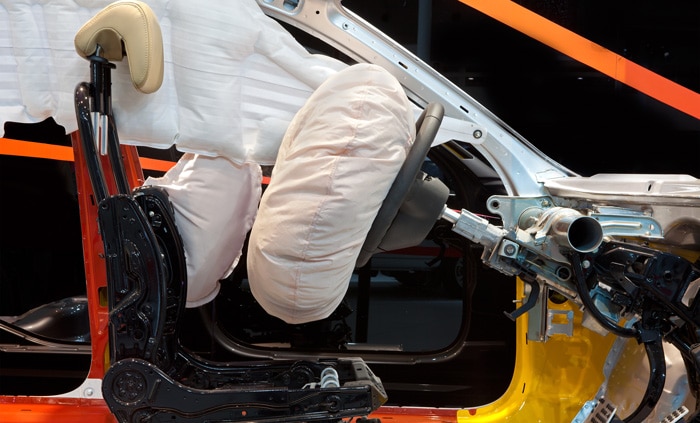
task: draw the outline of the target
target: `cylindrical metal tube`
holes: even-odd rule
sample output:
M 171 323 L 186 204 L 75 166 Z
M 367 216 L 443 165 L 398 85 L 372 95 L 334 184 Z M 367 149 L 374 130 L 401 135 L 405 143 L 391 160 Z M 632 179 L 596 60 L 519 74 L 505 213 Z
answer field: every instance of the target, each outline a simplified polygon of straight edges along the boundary
M 559 245 L 564 246 L 579 252 L 590 252 L 595 250 L 601 245 L 603 238 L 603 231 L 599 222 L 595 219 L 589 216 L 584 215 L 577 211 L 572 209 L 561 208 L 555 209 L 549 217 L 550 221 L 550 226 L 548 233 L 556 240 Z

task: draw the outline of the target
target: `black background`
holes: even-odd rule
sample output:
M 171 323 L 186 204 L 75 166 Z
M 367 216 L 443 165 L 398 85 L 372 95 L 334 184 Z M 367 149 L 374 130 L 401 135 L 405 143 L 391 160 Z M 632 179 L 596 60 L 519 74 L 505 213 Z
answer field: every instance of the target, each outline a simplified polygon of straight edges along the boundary
M 681 112 L 592 69 L 480 12 L 455 0 L 432 0 L 432 32 L 429 52 L 424 59 L 548 155 L 576 172 L 586 176 L 597 173 L 631 172 L 636 173 L 686 173 L 700 178 L 700 120 Z M 574 0 L 519 0 L 518 3 L 568 29 L 624 57 L 696 92 L 700 92 L 700 2 L 692 1 Z M 416 51 L 418 14 L 422 13 L 417 0 L 347 0 L 342 3 L 412 50 Z

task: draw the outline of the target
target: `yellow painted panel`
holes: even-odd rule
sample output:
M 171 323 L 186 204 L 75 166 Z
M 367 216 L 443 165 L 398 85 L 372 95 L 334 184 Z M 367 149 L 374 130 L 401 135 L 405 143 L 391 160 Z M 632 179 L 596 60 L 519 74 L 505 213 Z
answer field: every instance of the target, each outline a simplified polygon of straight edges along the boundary
M 572 338 L 565 335 L 554 335 L 546 342 L 527 341 L 527 314 L 519 318 L 516 325 L 517 346 L 515 368 L 512 382 L 504 395 L 493 403 L 474 408 L 458 411 L 458 422 L 468 423 L 511 422 L 536 423 L 569 422 L 574 418 L 585 402 L 593 399 L 601 384 L 604 380 L 603 367 L 609 351 L 615 339 L 613 335 L 602 336 L 581 326 L 582 313 L 568 302 L 559 305 L 549 302 L 550 309 L 567 310 L 574 310 L 574 332 Z M 518 297 L 524 296 L 523 283 L 518 281 Z

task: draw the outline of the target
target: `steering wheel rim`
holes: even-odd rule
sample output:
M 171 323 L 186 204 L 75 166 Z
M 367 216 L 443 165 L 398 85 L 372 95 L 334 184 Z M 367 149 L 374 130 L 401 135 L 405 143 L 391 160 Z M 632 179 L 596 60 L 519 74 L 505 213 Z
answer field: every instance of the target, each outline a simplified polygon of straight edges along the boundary
M 412 185 L 418 176 L 426 156 L 439 129 L 444 113 L 444 107 L 438 103 L 429 103 L 423 111 L 416 122 L 416 139 L 386 196 L 371 226 L 356 262 L 357 268 L 365 265 L 377 250 L 408 194 Z

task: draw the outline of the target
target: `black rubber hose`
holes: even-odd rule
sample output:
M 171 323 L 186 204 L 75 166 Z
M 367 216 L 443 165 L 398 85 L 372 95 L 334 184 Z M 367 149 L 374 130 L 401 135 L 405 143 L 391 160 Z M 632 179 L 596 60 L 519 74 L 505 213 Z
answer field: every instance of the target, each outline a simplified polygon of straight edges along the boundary
M 609 331 L 617 336 L 629 338 L 638 336 L 638 330 L 635 328 L 628 328 L 620 326 L 613 322 L 600 312 L 589 295 L 589 291 L 583 274 L 580 256 L 577 254 L 572 254 L 573 270 L 574 270 L 576 286 L 581 300 L 584 306 L 593 316 L 597 321 Z
M 582 302 L 598 322 L 615 335 L 628 338 L 633 337 L 639 342 L 644 344 L 650 367 L 650 376 L 646 391 L 637 409 L 624 420 L 625 423 L 641 423 L 653 410 L 663 392 L 666 376 L 665 357 L 660 332 L 639 330 L 638 323 L 631 328 L 626 328 L 618 325 L 602 314 L 593 302 L 586 284 L 582 269 L 581 260 L 579 254 L 572 254 L 572 259 L 577 289 Z
M 663 392 L 666 376 L 665 357 L 661 337 L 659 333 L 655 340 L 644 343 L 645 348 L 649 362 L 650 370 L 649 382 L 641 402 L 634 412 L 624 419 L 624 423 L 642 423 L 651 413 L 657 404 Z

